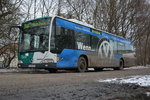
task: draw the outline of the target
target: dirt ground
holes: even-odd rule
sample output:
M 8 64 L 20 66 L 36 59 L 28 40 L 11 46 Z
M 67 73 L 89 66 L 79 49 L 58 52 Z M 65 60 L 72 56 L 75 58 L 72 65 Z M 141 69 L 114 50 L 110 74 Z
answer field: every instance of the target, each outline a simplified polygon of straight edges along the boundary
M 100 79 L 114 78 L 118 77 L 117 78 L 135 75 L 150 75 L 150 68 L 147 68 L 143 69 L 128 69 L 119 71 L 107 70 L 99 72 L 90 71 L 83 73 L 78 73 L 70 71 L 60 71 L 57 73 L 53 74 L 46 71 L 23 71 L 7 73 L 0 73 L 0 100 L 137 100 L 135 99 L 125 99 L 128 97 L 133 97 L 146 92 L 146 91 L 150 91 L 150 87 L 141 87 L 137 85 L 129 84 L 125 84 L 105 83 L 101 83 L 97 81 Z M 137 99 L 140 100 L 150 100 L 150 97 L 146 97 L 146 99 Z

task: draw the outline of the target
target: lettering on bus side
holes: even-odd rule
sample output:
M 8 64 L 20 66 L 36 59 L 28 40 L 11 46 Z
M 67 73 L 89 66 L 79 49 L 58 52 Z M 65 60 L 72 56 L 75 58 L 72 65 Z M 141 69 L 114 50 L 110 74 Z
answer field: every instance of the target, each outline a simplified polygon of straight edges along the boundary
M 89 46 L 84 45 L 82 42 L 77 42 L 78 49 L 85 50 L 91 50 L 91 47 Z

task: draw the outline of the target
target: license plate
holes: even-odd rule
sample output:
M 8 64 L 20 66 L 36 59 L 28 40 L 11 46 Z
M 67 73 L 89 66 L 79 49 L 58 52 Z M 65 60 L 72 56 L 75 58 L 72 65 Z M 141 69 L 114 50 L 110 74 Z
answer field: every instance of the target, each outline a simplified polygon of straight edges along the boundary
M 35 67 L 35 65 L 28 65 L 28 67 Z

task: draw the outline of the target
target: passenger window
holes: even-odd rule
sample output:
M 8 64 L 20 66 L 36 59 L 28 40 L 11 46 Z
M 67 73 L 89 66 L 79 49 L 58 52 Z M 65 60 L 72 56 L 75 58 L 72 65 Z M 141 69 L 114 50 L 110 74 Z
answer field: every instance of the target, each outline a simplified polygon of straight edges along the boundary
M 91 45 L 92 51 L 97 51 L 98 47 L 99 38 L 95 36 L 92 36 L 91 41 Z
M 124 49 L 125 51 L 125 45 L 122 43 L 118 42 L 117 45 L 118 43 L 118 54 L 124 54 L 125 53 Z
M 61 33 L 61 27 L 58 27 L 57 25 L 56 30 L 56 35 L 60 35 Z
M 75 37 L 76 49 L 85 50 L 91 50 L 90 39 L 90 35 L 88 34 L 83 33 L 75 31 Z
M 117 54 L 117 42 L 115 41 L 113 41 L 113 45 L 111 46 L 113 46 L 113 50 L 114 54 Z
M 74 37 L 74 31 L 72 30 L 61 27 L 56 27 L 56 41 L 55 39 L 56 43 L 56 49 L 60 52 L 64 49 L 74 49 L 75 46 L 73 45 L 75 44 Z
M 127 45 L 126 43 L 125 47 L 125 51 L 126 53 L 130 53 L 134 52 L 133 46 L 131 45 Z

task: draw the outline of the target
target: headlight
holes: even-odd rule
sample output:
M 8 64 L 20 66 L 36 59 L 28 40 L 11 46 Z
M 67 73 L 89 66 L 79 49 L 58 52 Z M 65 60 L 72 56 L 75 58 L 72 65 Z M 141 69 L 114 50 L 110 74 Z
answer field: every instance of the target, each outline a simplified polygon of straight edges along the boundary
M 61 59 L 57 56 L 56 59 L 58 61 Z
M 43 63 L 54 63 L 54 60 L 52 59 L 46 59 L 41 62 Z
M 20 59 L 18 62 L 19 63 L 23 63 Z

